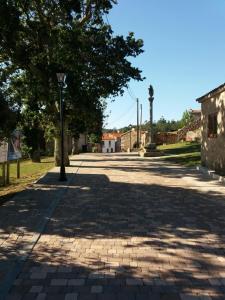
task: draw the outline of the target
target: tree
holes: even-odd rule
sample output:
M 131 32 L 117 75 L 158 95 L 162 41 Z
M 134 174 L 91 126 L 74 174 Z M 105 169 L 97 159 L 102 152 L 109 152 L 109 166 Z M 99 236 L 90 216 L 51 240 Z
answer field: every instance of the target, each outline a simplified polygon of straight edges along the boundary
M 10 104 L 6 99 L 3 94 L 3 93 L 0 92 L 0 140 L 1 140 L 10 136 L 10 135 L 15 128 L 18 121 L 18 112 L 17 107 L 10 106 Z
M 193 121 L 193 117 L 190 112 L 191 111 L 185 110 L 183 113 L 182 117 L 180 121 L 180 128 L 181 128 L 187 125 Z
M 36 99 L 37 107 L 42 109 L 41 113 L 45 122 L 54 128 L 56 164 L 60 163 L 59 111 L 58 98 L 58 89 L 56 77 L 56 73 L 60 71 L 67 73 L 67 87 L 64 92 L 65 104 L 65 131 L 66 133 L 70 122 L 81 115 L 88 117 L 91 111 L 101 112 L 103 118 L 102 99 L 106 99 L 110 95 L 114 96 L 122 93 L 130 79 L 141 80 L 140 70 L 132 66 L 127 57 L 135 57 L 143 52 L 142 48 L 143 42 L 134 38 L 134 34 L 130 33 L 127 37 L 119 36 L 114 36 L 111 27 L 104 23 L 103 15 L 111 9 L 114 1 L 110 0 L 91 0 L 83 1 L 79 0 L 49 1 L 44 2 L 35 0 L 31 1 L 26 0 L 22 1 L 11 0 L 0 2 L 0 60 L 1 72 L 7 79 L 14 74 L 23 74 L 25 78 L 31 76 L 38 87 L 38 91 Z M 28 110 L 35 111 L 35 104 L 30 106 Z M 64 156 L 67 164 L 68 157 Z M 34 89 L 29 90 L 34 94 Z M 34 95 L 28 97 L 34 98 Z

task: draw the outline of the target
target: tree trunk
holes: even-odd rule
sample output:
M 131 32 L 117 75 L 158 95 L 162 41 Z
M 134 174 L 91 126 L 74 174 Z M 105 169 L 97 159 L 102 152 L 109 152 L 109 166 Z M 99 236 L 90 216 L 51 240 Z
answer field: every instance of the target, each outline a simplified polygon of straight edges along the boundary
M 79 139 L 75 138 L 77 137 L 72 137 L 72 153 L 73 155 L 78 154 L 79 154 L 78 143 Z
M 58 135 L 54 137 L 55 143 L 54 152 L 55 164 L 56 166 L 60 166 L 61 162 L 61 137 Z M 65 166 L 69 166 L 70 165 L 68 151 L 68 138 L 67 131 L 67 127 L 65 124 L 64 131 L 64 164 Z
M 30 154 L 30 157 L 33 163 L 34 162 L 40 163 L 41 161 L 40 148 L 35 150 Z

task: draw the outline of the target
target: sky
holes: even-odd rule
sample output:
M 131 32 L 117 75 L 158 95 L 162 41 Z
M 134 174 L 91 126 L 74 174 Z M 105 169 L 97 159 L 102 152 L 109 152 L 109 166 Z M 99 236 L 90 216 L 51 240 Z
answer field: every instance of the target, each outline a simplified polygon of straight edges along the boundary
M 157 121 L 162 116 L 169 120 L 179 120 L 186 109 L 200 109 L 199 104 L 194 100 L 225 82 L 225 0 L 220 0 L 118 0 L 118 4 L 114 6 L 108 16 L 108 20 L 116 35 L 126 35 L 130 32 L 134 32 L 136 38 L 144 40 L 144 53 L 132 60 L 133 65 L 142 70 L 142 75 L 147 79 L 141 82 L 129 81 L 130 93 L 126 90 L 123 97 L 117 97 L 113 103 L 109 98 L 106 112 L 109 116 L 104 124 L 106 128 L 119 128 L 136 123 L 136 97 L 142 103 L 143 111 L 142 121 L 149 120 L 148 88 L 150 84 L 154 87 L 155 92 L 153 120 Z

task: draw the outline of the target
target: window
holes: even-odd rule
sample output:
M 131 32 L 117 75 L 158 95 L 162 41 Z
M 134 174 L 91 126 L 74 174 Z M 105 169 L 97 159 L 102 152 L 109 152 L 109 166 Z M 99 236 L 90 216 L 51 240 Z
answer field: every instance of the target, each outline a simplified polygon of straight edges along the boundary
M 101 142 L 102 146 L 103 148 L 105 144 L 104 145 L 104 141 Z
M 209 114 L 208 117 L 208 137 L 211 138 L 216 138 L 217 136 L 217 125 L 218 127 L 217 120 L 217 113 L 212 113 L 214 114 Z
M 111 147 L 111 141 L 109 141 L 109 147 Z

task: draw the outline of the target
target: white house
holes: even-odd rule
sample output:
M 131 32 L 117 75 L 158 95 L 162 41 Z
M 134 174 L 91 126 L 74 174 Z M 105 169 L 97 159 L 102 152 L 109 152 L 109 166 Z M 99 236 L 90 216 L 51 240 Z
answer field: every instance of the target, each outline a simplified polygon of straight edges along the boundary
M 111 153 L 120 151 L 120 133 L 116 133 L 118 132 L 114 133 L 104 133 L 102 137 L 102 152 L 105 153 Z

